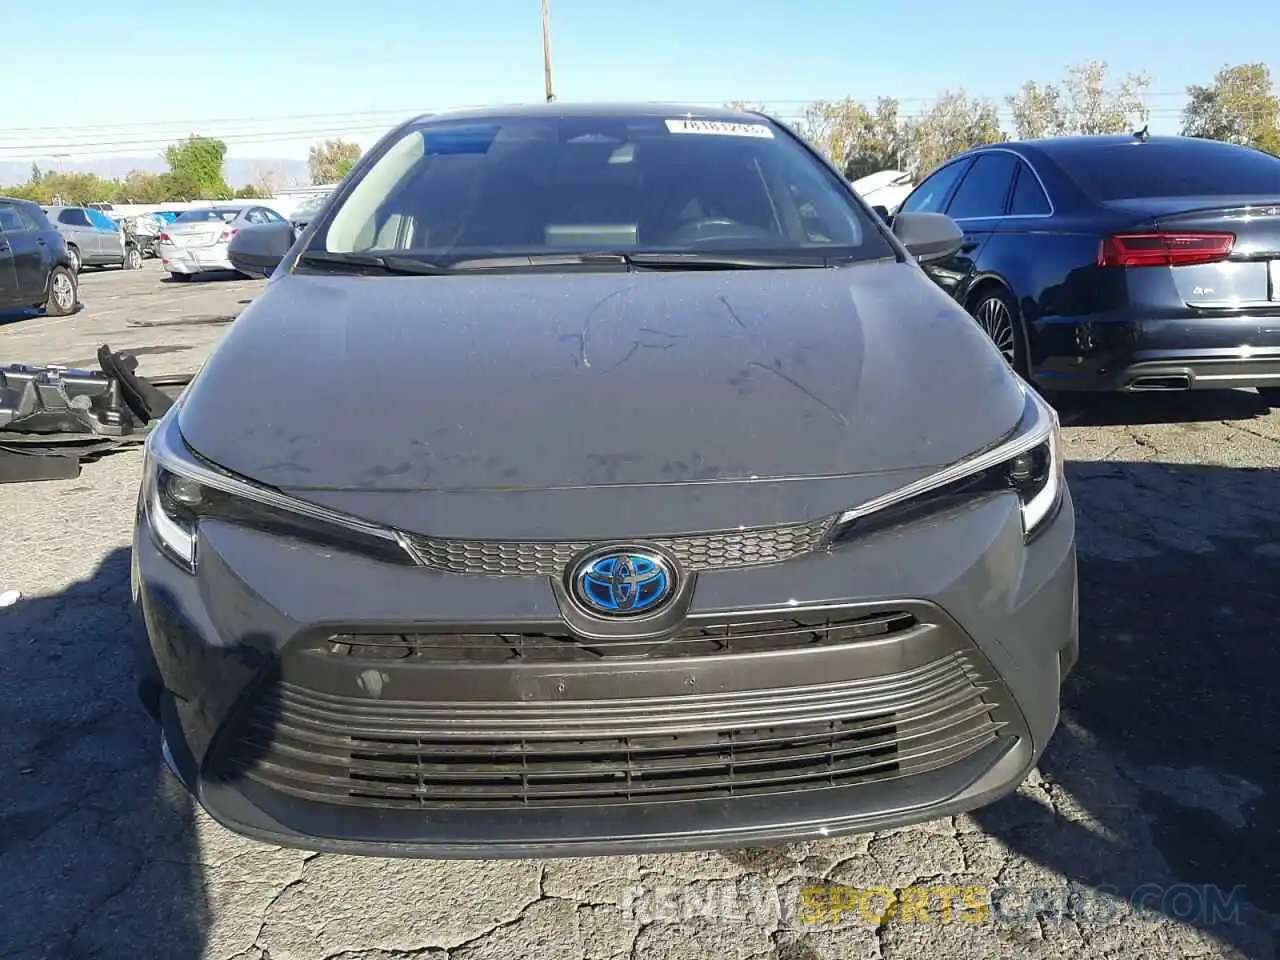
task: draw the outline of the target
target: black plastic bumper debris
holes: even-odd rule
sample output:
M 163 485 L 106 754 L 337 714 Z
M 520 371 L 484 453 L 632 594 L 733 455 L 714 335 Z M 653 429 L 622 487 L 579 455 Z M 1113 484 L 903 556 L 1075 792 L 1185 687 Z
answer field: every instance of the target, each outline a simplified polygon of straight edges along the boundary
M 160 387 L 136 375 L 137 359 L 125 352 L 115 353 L 105 344 L 98 349 L 99 370 L 71 369 L 56 365 L 0 364 L 0 483 L 78 477 L 82 461 L 143 440 L 151 427 L 172 405 L 175 400 Z M 181 388 L 191 379 L 186 375 L 162 378 L 165 386 Z

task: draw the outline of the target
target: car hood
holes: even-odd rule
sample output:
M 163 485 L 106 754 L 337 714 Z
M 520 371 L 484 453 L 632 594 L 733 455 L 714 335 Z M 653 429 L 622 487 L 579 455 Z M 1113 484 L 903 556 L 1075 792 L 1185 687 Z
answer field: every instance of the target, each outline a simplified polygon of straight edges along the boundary
M 853 495 L 850 478 L 864 477 L 857 495 L 891 488 L 992 443 L 1014 427 L 1025 407 L 1020 386 L 978 327 L 914 265 L 888 262 L 833 269 L 391 277 L 282 274 L 240 315 L 190 388 L 179 415 L 186 442 L 204 457 L 243 476 L 360 514 L 419 526 L 373 493 L 442 493 L 460 504 L 524 494 L 523 517 L 535 491 L 575 491 L 574 504 L 610 512 L 608 497 L 583 495 L 582 488 L 629 489 L 629 502 L 671 499 L 671 485 L 682 484 L 686 503 L 725 496 L 724 487 L 769 484 L 770 519 L 817 509 L 813 496 L 792 485 L 780 504 L 779 484 L 821 480 L 835 502 Z M 438 497 L 430 524 L 440 523 Z

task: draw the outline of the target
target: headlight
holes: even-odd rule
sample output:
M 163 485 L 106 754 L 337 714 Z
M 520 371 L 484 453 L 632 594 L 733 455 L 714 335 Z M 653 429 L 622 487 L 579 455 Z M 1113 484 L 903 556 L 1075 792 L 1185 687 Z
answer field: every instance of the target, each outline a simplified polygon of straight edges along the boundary
M 182 446 L 176 416 L 166 417 L 148 438 L 143 480 L 138 510 L 158 548 L 186 570 L 193 573 L 198 565 L 200 524 L 206 520 L 223 521 L 324 547 L 347 551 L 386 562 L 412 566 L 417 562 L 396 531 L 311 504 L 216 469 Z
M 836 521 L 837 539 L 864 535 L 872 530 L 894 525 L 989 493 L 1014 492 L 1018 496 L 1024 536 L 1028 543 L 1047 527 L 1062 505 L 1065 480 L 1060 445 L 1060 431 L 1057 413 L 1029 388 L 1024 388 L 1026 405 L 1022 419 L 1015 429 L 996 445 L 914 483 L 845 512 Z

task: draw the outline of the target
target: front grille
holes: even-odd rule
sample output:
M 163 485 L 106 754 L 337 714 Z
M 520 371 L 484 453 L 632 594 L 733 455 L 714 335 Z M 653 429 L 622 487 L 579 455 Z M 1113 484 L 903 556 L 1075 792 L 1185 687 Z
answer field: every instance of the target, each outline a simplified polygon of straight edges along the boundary
M 615 639 L 587 641 L 562 630 L 548 632 L 335 633 L 315 649 L 332 656 L 368 660 L 468 664 L 498 664 L 532 660 L 546 663 L 596 661 L 609 658 L 654 659 L 707 656 L 724 656 L 826 647 L 900 634 L 920 625 L 915 615 L 904 611 L 879 611 L 871 614 L 827 613 L 819 611 L 784 617 L 727 620 L 689 621 L 687 627 L 669 638 L 654 640 Z
M 444 572 L 496 576 L 560 576 L 576 555 L 598 544 L 591 541 L 497 541 L 445 539 L 406 534 L 408 543 L 424 565 Z M 649 538 L 643 540 L 671 553 L 686 571 L 740 568 L 789 560 L 817 550 L 823 541 L 831 520 L 825 518 L 815 522 L 689 536 Z
M 245 777 L 280 793 L 324 803 L 383 809 L 520 809 L 776 795 L 881 781 L 939 769 L 977 754 L 1002 735 L 993 685 L 966 654 L 953 653 L 895 674 L 808 686 L 648 699 L 538 702 L 392 702 L 333 696 L 280 680 L 274 683 L 255 702 L 237 739 L 221 752 L 212 772 L 226 778 Z

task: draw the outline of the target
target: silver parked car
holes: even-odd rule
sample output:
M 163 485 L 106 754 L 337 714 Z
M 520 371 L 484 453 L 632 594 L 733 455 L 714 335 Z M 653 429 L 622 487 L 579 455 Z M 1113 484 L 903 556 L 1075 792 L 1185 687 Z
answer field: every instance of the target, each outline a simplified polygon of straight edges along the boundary
M 169 224 L 159 236 L 158 249 L 163 266 L 175 280 L 186 280 L 200 272 L 233 270 L 227 251 L 228 244 L 240 229 L 250 224 L 288 223 L 279 213 L 261 205 L 227 205 L 185 211 Z
M 72 259 L 72 270 L 78 273 L 82 266 L 118 266 L 128 270 L 141 267 L 141 254 L 136 244 L 127 237 L 123 227 L 100 210 L 78 206 L 55 205 L 43 208 L 48 218 L 65 240 Z
M 308 198 L 294 210 L 289 219 L 299 234 L 304 230 L 310 221 L 316 217 L 323 208 L 332 192 L 325 192 Z

